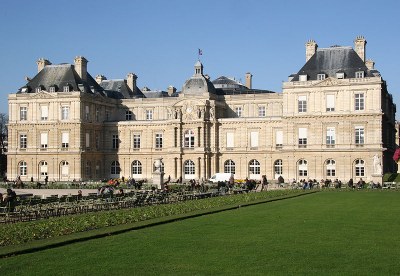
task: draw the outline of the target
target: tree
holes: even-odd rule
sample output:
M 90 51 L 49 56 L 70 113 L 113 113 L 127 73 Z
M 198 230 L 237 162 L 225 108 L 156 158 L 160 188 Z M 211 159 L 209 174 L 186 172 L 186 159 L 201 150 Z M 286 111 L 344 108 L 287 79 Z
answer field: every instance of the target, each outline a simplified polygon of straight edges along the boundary
M 7 126 L 8 122 L 8 115 L 4 113 L 0 113 L 0 176 L 4 176 L 6 171 L 7 165 L 7 160 L 6 156 L 7 148 L 8 142 L 7 144 L 8 138 L 8 130 Z

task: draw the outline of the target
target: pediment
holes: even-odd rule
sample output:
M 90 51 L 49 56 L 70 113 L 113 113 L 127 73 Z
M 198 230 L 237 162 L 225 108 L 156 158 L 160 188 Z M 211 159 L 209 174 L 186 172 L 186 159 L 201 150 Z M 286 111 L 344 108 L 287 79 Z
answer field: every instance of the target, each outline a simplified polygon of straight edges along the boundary
M 53 94 L 45 91 L 42 91 L 38 92 L 31 94 L 31 98 L 49 98 L 49 97 L 53 98 L 56 96 Z
M 343 84 L 343 82 L 342 80 L 330 77 L 320 81 L 312 85 L 317 87 L 322 86 L 334 86 Z

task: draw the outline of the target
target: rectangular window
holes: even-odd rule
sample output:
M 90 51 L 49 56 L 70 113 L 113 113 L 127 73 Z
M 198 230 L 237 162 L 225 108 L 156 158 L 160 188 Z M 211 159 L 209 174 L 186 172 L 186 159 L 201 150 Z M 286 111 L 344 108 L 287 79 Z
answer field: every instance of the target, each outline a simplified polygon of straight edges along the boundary
M 40 139 L 41 143 L 41 147 L 42 149 L 46 149 L 48 146 L 48 134 L 47 132 L 45 133 L 41 133 Z
M 298 99 L 298 111 L 299 113 L 306 112 L 307 112 L 307 96 L 299 96 Z
M 96 149 L 100 149 L 100 136 L 98 132 L 96 132 L 95 135 L 95 147 Z
M 90 134 L 89 133 L 85 133 L 85 144 L 86 148 L 90 148 Z
M 335 95 L 329 94 L 330 95 L 326 95 L 326 111 L 329 112 L 335 111 Z
M 364 127 L 360 126 L 356 126 L 355 129 L 355 144 L 359 146 L 363 145 L 364 143 Z
M 326 137 L 326 143 L 327 147 L 333 148 L 335 145 L 335 128 L 333 127 L 329 127 L 327 128 Z
M 259 106 L 258 109 L 258 116 L 261 117 L 265 117 L 266 115 L 266 107 L 264 106 Z
M 364 93 L 356 93 L 355 96 L 355 110 L 364 110 Z
M 129 121 L 133 119 L 132 112 L 133 111 L 127 110 L 126 109 L 125 116 L 125 120 Z
M 105 111 L 105 115 L 106 121 L 109 121 L 110 119 L 110 112 L 107 108 Z
M 48 120 L 48 107 L 47 105 L 45 106 L 41 106 L 41 120 L 46 121 L 44 120 Z
M 62 135 L 62 139 L 61 143 L 62 149 L 67 149 L 69 146 L 69 133 L 67 132 L 63 132 Z
M 61 120 L 68 120 L 69 118 L 69 106 L 62 106 L 61 110 L 62 108 Z
M 259 133 L 257 132 L 251 132 L 250 135 L 250 145 L 251 149 L 257 149 L 259 145 L 258 139 L 259 137 L 258 138 Z
M 229 149 L 233 149 L 234 147 L 234 134 L 233 132 L 230 132 L 226 133 L 226 148 Z
M 133 148 L 136 149 L 140 149 L 141 145 L 141 135 L 139 134 L 134 134 L 133 137 Z
M 242 107 L 235 107 L 235 112 L 237 117 L 242 117 Z
M 49 92 L 54 93 L 55 92 L 55 88 L 56 87 L 52 86 L 49 88 Z
M 100 109 L 98 108 L 96 108 L 95 115 L 96 122 L 100 122 Z
M 306 148 L 307 146 L 307 128 L 299 128 L 298 145 L 299 148 Z
M 86 105 L 85 108 L 85 120 L 89 120 L 90 118 L 90 111 L 89 106 Z
M 69 92 L 70 90 L 69 86 L 64 86 L 63 88 L 63 92 Z
M 27 147 L 27 135 L 25 134 L 21 134 L 20 137 L 20 148 L 22 149 L 26 149 Z
M 178 133 L 178 128 L 175 127 L 174 130 L 174 147 L 176 148 L 178 145 L 178 136 L 179 138 Z
M 159 133 L 155 134 L 155 148 L 158 149 L 162 149 L 163 145 L 163 135 L 162 133 Z
M 325 80 L 326 76 L 325 74 L 317 74 L 317 80 Z
M 276 133 L 275 142 L 277 150 L 278 149 L 282 149 L 283 143 L 283 131 L 281 130 L 277 130 Z
M 359 71 L 355 73 L 355 78 L 364 78 L 364 72 L 363 71 Z
M 20 120 L 23 121 L 23 120 L 27 120 L 27 107 L 20 107 Z
M 118 149 L 119 147 L 119 139 L 118 134 L 113 134 L 112 137 L 112 149 Z
M 146 120 L 153 120 L 153 110 L 148 109 L 147 111 L 146 109 Z

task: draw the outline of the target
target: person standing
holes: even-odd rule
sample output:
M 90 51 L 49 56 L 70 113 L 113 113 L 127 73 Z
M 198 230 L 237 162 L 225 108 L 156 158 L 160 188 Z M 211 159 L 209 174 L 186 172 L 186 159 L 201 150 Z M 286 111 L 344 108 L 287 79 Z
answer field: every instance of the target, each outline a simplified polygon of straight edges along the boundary
M 267 190 L 268 186 L 268 183 L 266 175 L 263 175 L 262 178 L 262 190 Z

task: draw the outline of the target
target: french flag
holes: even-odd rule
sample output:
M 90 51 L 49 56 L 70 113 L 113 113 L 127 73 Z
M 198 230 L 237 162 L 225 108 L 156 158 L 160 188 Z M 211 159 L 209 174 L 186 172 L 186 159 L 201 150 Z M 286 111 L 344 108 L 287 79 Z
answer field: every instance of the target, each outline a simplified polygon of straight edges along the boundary
M 202 55 L 202 50 L 200 49 L 198 49 L 198 54 L 199 56 Z
M 397 149 L 396 149 L 395 153 L 394 151 L 393 160 L 396 162 L 398 162 L 400 158 L 400 148 L 399 148 Z

